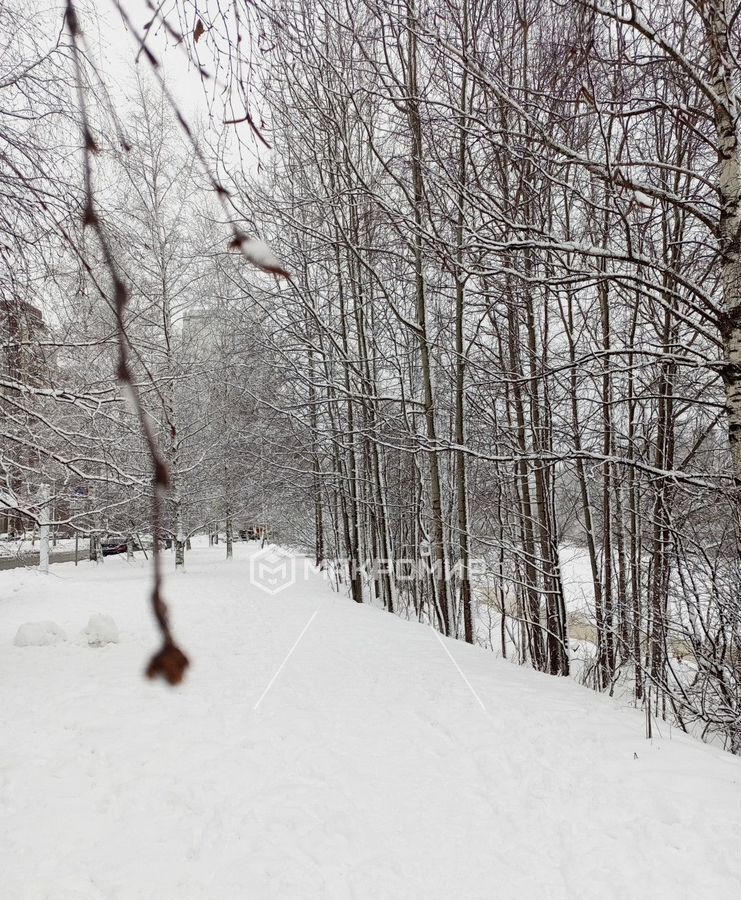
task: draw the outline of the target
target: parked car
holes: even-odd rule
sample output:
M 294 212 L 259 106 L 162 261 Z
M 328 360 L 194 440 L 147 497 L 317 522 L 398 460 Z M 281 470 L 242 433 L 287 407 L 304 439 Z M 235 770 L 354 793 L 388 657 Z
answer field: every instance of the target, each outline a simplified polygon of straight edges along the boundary
M 238 536 L 240 540 L 245 541 L 261 540 L 265 537 L 266 527 L 263 525 L 251 525 L 238 530 Z
M 118 555 L 116 554 L 126 553 L 127 549 L 127 543 L 125 539 L 107 539 L 101 542 L 101 548 L 103 556 Z
M 108 556 L 127 553 L 127 537 L 110 537 L 101 542 L 101 547 L 103 556 Z M 132 539 L 133 550 L 137 551 L 142 549 L 140 542 L 136 539 Z

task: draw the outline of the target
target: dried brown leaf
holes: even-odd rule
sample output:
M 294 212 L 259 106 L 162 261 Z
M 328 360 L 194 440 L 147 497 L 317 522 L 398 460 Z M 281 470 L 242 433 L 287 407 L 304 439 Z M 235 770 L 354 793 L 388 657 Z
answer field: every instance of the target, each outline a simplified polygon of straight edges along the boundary
M 146 670 L 147 677 L 151 679 L 162 677 L 171 685 L 176 685 L 182 682 L 189 664 L 189 660 L 181 650 L 173 642 L 166 642 L 158 653 L 154 655 L 150 661 Z

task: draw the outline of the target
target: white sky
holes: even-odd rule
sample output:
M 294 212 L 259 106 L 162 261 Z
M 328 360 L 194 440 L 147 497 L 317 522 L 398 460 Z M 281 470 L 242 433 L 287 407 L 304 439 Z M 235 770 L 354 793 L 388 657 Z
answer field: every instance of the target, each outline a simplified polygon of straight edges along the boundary
M 116 0 L 93 0 L 93 7 L 98 15 L 87 17 L 81 12 L 82 23 L 91 49 L 114 97 L 121 100 L 133 93 L 136 67 L 143 73 L 151 73 L 151 66 L 143 56 L 135 63 L 137 44 L 118 11 Z M 162 30 L 157 31 L 153 29 L 148 39 L 148 44 L 160 61 L 170 89 L 175 96 L 183 112 L 190 117 L 205 114 L 206 104 L 201 81 L 197 73 L 189 63 L 184 49 L 167 40 Z M 126 0 L 122 5 L 135 27 L 141 29 L 152 16 L 143 0 Z
M 95 58 L 98 70 L 103 77 L 125 128 L 126 122 L 126 101 L 136 94 L 136 69 L 147 78 L 152 77 L 152 67 L 143 54 L 136 63 L 138 44 L 119 12 L 119 4 L 125 11 L 133 26 L 140 31 L 152 15 L 144 0 L 88 0 L 94 12 L 86 17 L 83 6 L 80 16 L 88 45 Z M 187 121 L 194 127 L 197 123 L 208 138 L 209 105 L 203 83 L 197 70 L 190 62 L 183 46 L 177 46 L 161 27 L 150 32 L 146 43 L 159 61 L 169 90 Z M 259 156 L 266 152 L 254 139 L 245 125 L 232 132 L 219 129 L 222 134 L 220 149 L 223 158 L 231 155 L 236 165 L 255 169 Z M 235 116 L 233 111 L 226 112 L 218 99 L 210 110 L 214 120 L 220 125 L 223 119 Z M 195 22 L 188 22 L 186 30 L 192 33 Z M 171 25 L 177 28 L 179 24 L 173 14 Z

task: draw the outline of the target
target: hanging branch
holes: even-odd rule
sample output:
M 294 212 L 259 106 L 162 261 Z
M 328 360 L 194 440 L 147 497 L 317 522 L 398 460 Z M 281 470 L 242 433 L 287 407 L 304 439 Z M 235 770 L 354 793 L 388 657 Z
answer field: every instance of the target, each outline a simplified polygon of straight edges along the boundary
M 158 538 L 162 524 L 162 502 L 170 483 L 169 471 L 144 408 L 130 368 L 129 349 L 125 324 L 125 313 L 129 298 L 129 291 L 119 272 L 112 249 L 95 206 L 91 156 L 99 150 L 91 131 L 83 87 L 79 21 L 72 0 L 67 0 L 66 21 L 72 46 L 83 133 L 84 224 L 94 230 L 100 244 L 104 261 L 112 282 L 118 353 L 117 376 L 122 388 L 137 416 L 151 461 L 153 488 L 152 517 L 153 549 L 153 583 L 151 595 L 151 607 L 162 637 L 162 646 L 149 662 L 146 673 L 149 678 L 162 677 L 171 685 L 181 683 L 189 663 L 188 658 L 178 646 L 172 634 L 167 606 L 162 595 L 162 564 Z
M 117 378 L 138 419 L 150 459 L 152 473 L 153 493 L 151 520 L 153 536 L 153 583 L 151 595 L 151 607 L 162 638 L 162 647 L 150 660 L 146 670 L 148 678 L 163 677 L 171 686 L 180 683 L 189 664 L 188 658 L 176 643 L 171 630 L 168 608 L 162 594 L 162 564 L 158 539 L 162 526 L 162 506 L 171 481 L 167 463 L 158 445 L 156 436 L 146 413 L 130 367 L 130 347 L 125 322 L 125 314 L 130 298 L 129 290 L 119 271 L 112 248 L 95 205 L 92 158 L 99 150 L 91 129 L 83 87 L 83 37 L 73 0 L 66 0 L 66 22 L 72 46 L 83 134 L 84 224 L 94 230 L 100 244 L 105 265 L 112 283 L 118 354 Z M 140 52 L 148 62 L 176 117 L 225 212 L 229 213 L 230 194 L 213 176 L 192 131 L 179 109 L 160 74 L 158 61 L 146 45 L 147 27 L 143 35 L 139 35 L 124 10 L 119 7 L 123 20 L 137 38 Z M 232 222 L 230 247 L 241 252 L 245 259 L 258 269 L 276 276 L 290 278 L 290 274 L 267 245 L 259 239 L 248 237 Z

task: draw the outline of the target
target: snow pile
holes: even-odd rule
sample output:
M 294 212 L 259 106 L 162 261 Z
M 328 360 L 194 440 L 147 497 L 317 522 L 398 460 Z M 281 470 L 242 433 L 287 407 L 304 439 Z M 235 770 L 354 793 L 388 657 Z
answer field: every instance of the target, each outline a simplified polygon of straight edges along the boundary
M 0 653 L 0 707 L 3 717 L 0 775 L 0 895 L 15 900 L 74 898 L 78 900 L 245 900 L 417 900 L 704 900 L 741 897 L 741 873 L 738 866 L 739 760 L 653 721 L 653 741 L 645 740 L 645 715 L 576 685 L 497 660 L 490 652 L 437 636 L 428 628 L 346 600 L 295 560 L 296 583 L 273 597 L 254 585 L 254 548 L 238 543 L 232 563 L 223 561 L 223 547 L 195 549 L 188 555 L 188 574 L 165 587 L 176 635 L 195 664 L 184 685 L 175 691 L 142 678 L 142 666 L 157 644 L 148 606 L 149 574 L 146 567 L 59 564 L 53 581 L 29 580 L 22 570 L 0 572 L 0 644 L 9 642 L 20 617 L 55 618 L 70 632 L 95 609 L 114 618 L 127 637 L 114 653 L 93 653 L 69 643 L 44 667 L 35 653 Z
M 119 632 L 116 623 L 112 617 L 108 615 L 100 613 L 91 615 L 85 632 L 89 645 L 95 647 L 100 647 L 110 643 L 119 643 Z
M 26 622 L 18 628 L 13 642 L 15 646 L 21 647 L 32 646 L 50 646 L 67 640 L 64 632 L 54 621 Z

